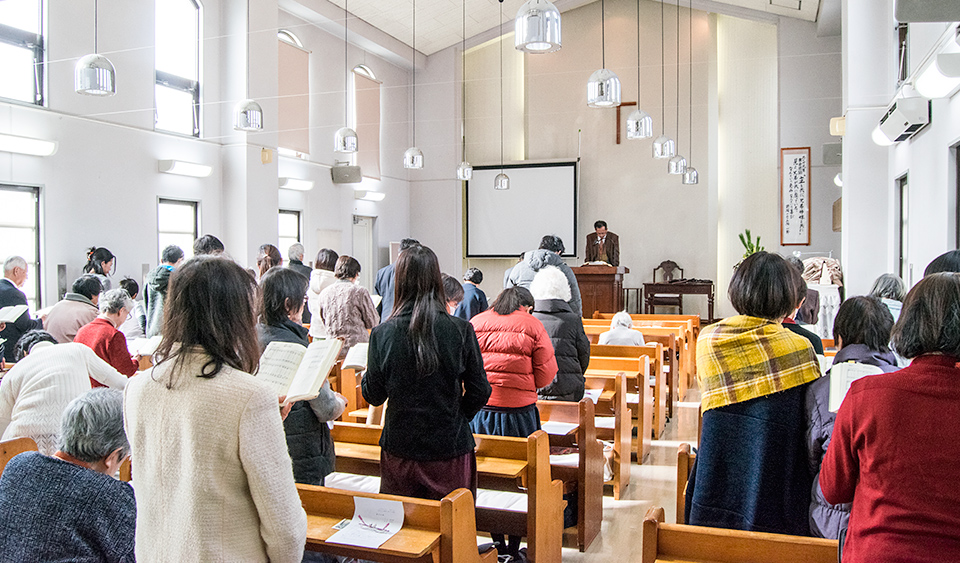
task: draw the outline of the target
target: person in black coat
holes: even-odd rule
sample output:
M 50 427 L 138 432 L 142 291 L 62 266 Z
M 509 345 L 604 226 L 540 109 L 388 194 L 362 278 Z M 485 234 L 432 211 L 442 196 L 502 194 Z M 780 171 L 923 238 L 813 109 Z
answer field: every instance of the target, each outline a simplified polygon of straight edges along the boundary
M 533 315 L 542 322 L 554 346 L 558 368 L 557 376 L 551 384 L 537 391 L 540 399 L 549 400 L 578 401 L 584 396 L 585 382 L 584 375 L 590 360 L 590 343 L 583 328 L 582 319 L 578 313 L 574 312 L 567 302 L 570 298 L 570 290 L 566 277 L 562 271 L 552 266 L 547 266 L 538 271 L 531 284 L 530 290 L 536 300 Z
M 10 256 L 4 262 L 4 277 L 0 281 L 0 308 L 18 305 L 27 305 L 27 300 L 25 295 L 19 288 L 23 286 L 27 278 L 27 262 L 20 256 Z M 43 329 L 43 323 L 41 319 L 31 319 L 28 311 L 24 311 L 14 322 L 7 323 L 0 331 L 0 338 L 6 340 L 1 345 L 4 361 L 11 362 L 16 362 L 16 345 L 22 335 L 31 330 L 38 329 Z
M 292 460 L 295 480 L 299 483 L 323 485 L 325 476 L 333 472 L 335 467 L 334 445 L 326 422 L 333 420 L 341 415 L 346 405 L 346 399 L 331 390 L 329 382 L 325 381 L 317 398 L 294 403 L 284 423 L 288 451 Z M 308 283 L 307 279 L 295 271 L 287 268 L 273 268 L 265 273 L 261 281 L 261 325 L 257 328 L 262 351 L 271 342 L 289 342 L 308 346 L 307 329 L 299 323 L 303 307 L 303 298 Z
M 291 245 L 288 250 L 288 260 L 287 267 L 301 274 L 309 281 L 313 269 L 303 263 L 303 259 L 305 250 L 303 245 L 298 242 Z M 308 308 L 304 308 L 302 315 L 302 324 L 311 324 L 311 314 Z

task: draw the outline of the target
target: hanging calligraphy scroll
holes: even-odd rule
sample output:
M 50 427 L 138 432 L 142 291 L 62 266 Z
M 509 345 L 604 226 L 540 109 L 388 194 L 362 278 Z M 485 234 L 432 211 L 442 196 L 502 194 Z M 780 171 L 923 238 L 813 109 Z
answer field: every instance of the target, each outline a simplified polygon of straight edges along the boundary
M 810 147 L 802 148 L 781 148 L 780 175 L 780 211 L 781 245 L 810 245 Z

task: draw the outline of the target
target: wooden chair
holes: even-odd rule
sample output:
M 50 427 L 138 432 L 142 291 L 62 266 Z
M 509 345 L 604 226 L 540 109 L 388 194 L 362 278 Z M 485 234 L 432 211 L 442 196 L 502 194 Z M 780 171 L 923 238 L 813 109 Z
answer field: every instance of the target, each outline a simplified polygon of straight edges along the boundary
M 698 563 L 834 563 L 838 560 L 838 541 L 818 538 L 786 535 L 664 523 L 664 510 L 660 507 L 651 507 L 644 516 L 642 536 L 642 563 L 669 562 Z
M 683 279 L 683 269 L 678 266 L 677 263 L 671 260 L 665 260 L 653 269 L 653 282 L 657 283 L 657 275 L 658 269 L 661 273 L 662 282 L 669 282 L 675 279 Z M 652 307 L 663 306 L 678 307 L 678 314 L 683 314 L 683 309 L 682 294 L 677 294 L 659 293 L 654 295 L 647 301 Z M 676 277 L 675 271 L 680 271 L 679 278 Z
M 306 548 L 310 551 L 318 551 L 366 560 L 387 561 L 418 561 L 440 563 L 497 563 L 497 553 L 494 549 L 479 555 L 477 548 L 474 505 L 471 493 L 465 489 L 457 489 L 439 501 L 397 496 L 355 492 L 301 484 L 297 486 L 307 518 L 308 527 Z M 354 512 L 354 501 L 356 497 L 401 501 L 404 506 L 404 519 L 402 529 L 377 549 L 325 542 L 337 531 L 332 527 L 343 519 L 351 519 Z
M 678 447 L 677 480 L 677 495 L 676 524 L 685 523 L 685 502 L 686 486 L 696 458 L 696 454 L 691 452 L 691 446 L 687 443 L 681 443 Z
M 0 474 L 2 474 L 3 469 L 12 458 L 21 453 L 32 451 L 38 451 L 38 447 L 34 440 L 28 437 L 22 437 L 0 442 Z
M 602 519 L 603 473 L 604 458 L 602 448 L 597 439 L 594 404 L 589 398 L 584 398 L 578 403 L 559 401 L 538 401 L 537 405 L 544 431 L 548 432 L 550 445 L 563 447 L 577 445 L 576 465 L 568 463 L 565 456 L 550 456 L 552 478 L 562 480 L 565 485 L 565 492 L 576 491 L 578 503 L 578 521 L 576 527 L 576 544 L 581 552 L 585 551 L 600 532 Z M 551 421 L 565 426 L 576 425 L 572 431 L 552 434 L 549 430 Z

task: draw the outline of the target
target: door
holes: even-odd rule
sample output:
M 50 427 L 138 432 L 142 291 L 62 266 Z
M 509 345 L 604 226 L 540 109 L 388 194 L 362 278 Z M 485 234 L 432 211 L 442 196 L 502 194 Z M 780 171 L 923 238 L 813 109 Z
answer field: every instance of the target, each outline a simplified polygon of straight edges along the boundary
M 374 278 L 377 270 L 374 249 L 374 239 L 373 235 L 375 218 L 355 215 L 353 219 L 352 240 L 353 238 L 352 256 L 362 265 L 358 283 L 372 293 Z

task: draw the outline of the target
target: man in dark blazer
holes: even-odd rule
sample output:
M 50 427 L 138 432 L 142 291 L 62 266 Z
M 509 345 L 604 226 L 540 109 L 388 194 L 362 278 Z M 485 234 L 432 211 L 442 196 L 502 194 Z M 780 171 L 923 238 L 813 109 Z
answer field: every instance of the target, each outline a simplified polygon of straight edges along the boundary
M 619 266 L 619 238 L 615 233 L 609 232 L 605 221 L 599 220 L 594 223 L 595 232 L 588 235 L 586 245 L 586 262 L 605 261 L 612 266 Z
M 16 305 L 27 305 L 26 295 L 20 290 L 27 278 L 27 263 L 21 256 L 10 256 L 4 262 L 4 277 L 0 281 L 0 308 Z M 14 322 L 6 323 L 5 327 L 0 333 L 0 338 L 6 340 L 0 345 L 3 349 L 3 357 L 8 362 L 16 362 L 15 350 L 16 345 L 22 335 L 27 332 L 34 329 L 43 329 L 43 323 L 41 319 L 31 319 L 28 311 L 24 311 Z

